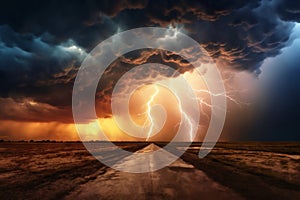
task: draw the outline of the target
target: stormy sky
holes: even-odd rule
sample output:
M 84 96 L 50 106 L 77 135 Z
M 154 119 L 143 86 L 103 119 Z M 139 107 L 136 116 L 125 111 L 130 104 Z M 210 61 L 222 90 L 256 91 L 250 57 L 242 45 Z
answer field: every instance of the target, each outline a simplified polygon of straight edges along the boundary
M 12 0 L 1 4 L 0 10 L 0 139 L 58 139 L 69 140 L 76 139 L 76 136 L 69 136 L 67 132 L 74 131 L 69 125 L 73 123 L 72 112 L 72 90 L 77 71 L 89 52 L 100 42 L 116 33 L 138 27 L 155 27 L 176 28 L 196 40 L 210 55 L 224 72 L 229 71 L 236 76 L 243 73 L 253 78 L 242 86 L 246 90 L 251 86 L 253 90 L 249 98 L 250 105 L 247 104 L 236 110 L 232 111 L 234 116 L 229 119 L 225 126 L 224 139 L 239 140 L 300 140 L 299 118 L 300 104 L 300 55 L 300 2 L 291 0 L 253 0 L 187 1 L 169 0 L 163 1 L 149 0 L 83 1 L 20 1 Z M 112 63 L 103 81 L 104 85 L 98 88 L 96 99 L 99 107 L 106 111 L 100 117 L 108 117 L 112 114 L 109 105 L 111 92 L 116 80 L 126 71 L 136 65 L 154 61 L 170 65 L 181 73 L 189 71 L 186 61 L 171 53 L 154 50 L 144 50 L 125 55 Z M 237 119 L 242 115 L 243 119 Z

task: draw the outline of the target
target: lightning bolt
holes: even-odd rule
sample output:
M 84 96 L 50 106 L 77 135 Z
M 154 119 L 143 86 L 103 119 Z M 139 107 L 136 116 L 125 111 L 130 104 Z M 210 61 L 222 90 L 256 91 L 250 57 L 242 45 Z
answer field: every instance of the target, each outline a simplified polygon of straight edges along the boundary
M 240 107 L 242 107 L 242 105 L 247 105 L 247 106 L 251 104 L 252 103 L 244 102 L 240 101 L 236 99 L 227 92 L 219 93 L 214 93 L 208 90 L 202 89 L 195 89 L 193 90 L 197 93 L 205 93 L 210 95 L 211 96 L 223 96 L 228 99 L 228 100 L 232 102 Z M 207 102 L 206 97 L 197 97 L 196 99 L 198 100 L 200 104 L 200 108 L 201 112 L 204 116 L 206 119 L 210 119 L 209 115 L 204 109 L 205 106 L 211 109 L 214 107 L 214 105 L 211 104 Z M 237 92 L 241 92 L 239 91 L 229 91 L 232 93 Z M 222 108 L 218 107 L 215 106 L 215 107 L 219 109 L 223 109 Z
M 146 104 L 146 110 L 144 113 L 140 113 L 140 115 L 142 114 L 146 114 L 147 118 L 147 121 L 145 121 L 144 126 L 145 128 L 146 124 L 150 123 L 150 126 L 147 135 L 146 141 L 148 141 L 150 138 L 154 130 L 155 126 L 155 121 L 152 115 L 151 114 L 151 108 L 157 95 L 159 94 L 159 89 L 157 85 L 153 85 L 154 91 L 154 92 L 150 97 Z M 180 124 L 184 122 L 185 121 L 187 126 L 188 132 L 187 130 L 189 137 L 190 141 L 193 141 L 193 131 L 195 126 L 193 120 L 185 113 L 180 104 L 179 105 L 179 110 L 182 115 L 182 119 L 183 118 L 180 123 Z
M 158 95 L 159 91 L 159 87 L 158 89 L 157 85 L 155 85 L 153 86 L 155 90 L 153 94 L 151 96 L 149 100 L 146 105 L 147 107 L 147 108 L 146 112 L 145 112 L 148 118 L 149 119 L 145 122 L 144 127 L 145 127 L 146 122 L 150 121 L 148 122 L 150 122 L 149 132 L 148 130 L 146 141 L 148 141 L 151 136 L 152 133 L 154 129 L 155 124 L 151 114 L 151 107 L 153 103 L 155 98 Z
M 195 127 L 199 125 L 195 125 L 195 123 L 193 119 L 189 117 L 189 116 L 183 109 L 180 103 L 179 104 L 179 110 L 181 114 L 182 118 L 180 122 L 175 124 L 174 127 L 181 125 L 184 121 L 188 123 L 186 125 L 188 130 L 188 132 L 187 130 L 189 136 L 189 140 L 192 142 L 194 138 L 193 135 L 194 126 Z M 175 94 L 177 98 L 178 99 L 179 99 L 177 95 Z
M 203 92 L 201 93 L 206 93 L 212 96 L 224 96 L 231 101 L 239 106 L 243 105 L 241 104 L 246 104 L 244 103 L 243 103 L 235 99 L 231 96 L 224 92 L 225 93 L 213 93 L 208 90 L 200 89 L 196 90 L 193 90 L 200 93 Z M 211 107 L 211 105 L 207 103 L 206 104 L 207 106 Z M 204 99 L 203 97 L 202 99 Z
M 193 139 L 193 136 L 194 124 L 193 120 L 189 118 L 189 116 L 185 113 L 181 107 L 182 106 L 179 106 L 180 112 L 181 112 L 183 117 L 184 117 L 184 119 L 187 123 L 189 128 L 188 135 L 189 133 L 189 138 L 192 143 Z
M 150 97 L 146 104 L 146 111 L 140 114 L 146 114 L 147 118 L 147 119 L 144 124 L 145 128 L 146 124 L 150 123 L 150 126 L 147 135 L 146 141 L 148 141 L 150 138 L 154 130 L 155 126 L 155 121 L 152 115 L 151 114 L 151 108 L 157 95 L 159 94 L 159 89 L 157 85 L 153 85 L 154 91 L 152 95 Z M 174 126 L 176 126 L 184 122 L 186 122 L 186 126 L 190 141 L 193 141 L 193 131 L 196 126 L 191 117 L 189 117 L 183 109 L 179 103 L 179 110 L 181 114 L 182 118 L 181 122 Z M 197 93 L 206 93 L 212 96 L 224 96 L 231 101 L 236 104 L 240 106 L 244 103 L 237 100 L 233 97 L 229 95 L 226 93 L 212 93 L 211 91 L 203 89 L 195 89 L 193 90 Z M 205 106 L 210 107 L 208 108 L 213 108 L 213 105 L 207 102 L 205 97 L 197 97 L 197 101 L 198 100 L 200 104 L 200 108 L 203 114 L 209 119 L 209 115 L 205 112 L 204 107 Z

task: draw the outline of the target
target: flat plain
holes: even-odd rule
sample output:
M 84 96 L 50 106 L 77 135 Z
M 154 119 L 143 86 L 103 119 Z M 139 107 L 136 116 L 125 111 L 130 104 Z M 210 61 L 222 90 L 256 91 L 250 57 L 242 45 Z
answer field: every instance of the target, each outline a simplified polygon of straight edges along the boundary
M 202 159 L 198 158 L 198 154 L 201 143 L 193 143 L 180 158 L 169 166 L 154 172 L 141 174 L 135 174 L 116 171 L 104 165 L 94 158 L 85 148 L 82 143 L 53 143 L 1 142 L 0 147 L 0 199 L 184 199 L 300 199 L 300 143 L 294 142 L 258 142 L 218 143 L 208 156 Z M 116 143 L 119 147 L 132 152 L 143 152 L 164 146 L 164 143 Z M 107 153 L 121 161 L 126 165 L 126 158 L 117 158 L 113 151 L 106 149 Z M 149 160 L 147 164 L 152 165 L 154 161 Z M 182 147 L 179 142 L 178 148 Z

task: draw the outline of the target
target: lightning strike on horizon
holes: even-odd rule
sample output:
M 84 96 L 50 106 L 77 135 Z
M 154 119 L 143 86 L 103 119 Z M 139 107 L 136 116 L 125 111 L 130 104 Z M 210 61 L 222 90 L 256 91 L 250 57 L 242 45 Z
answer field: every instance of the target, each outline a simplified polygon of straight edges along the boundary
M 189 127 L 189 131 L 188 132 L 190 141 L 192 142 L 194 138 L 193 136 L 194 124 L 193 120 L 185 113 L 181 106 L 180 99 L 177 95 L 178 94 L 173 93 L 179 101 L 178 108 L 179 106 L 179 111 L 182 115 L 180 116 L 183 116 L 184 120 L 186 120 L 187 123 Z M 181 119 L 180 124 L 183 122 L 183 119 Z M 198 125 L 197 125 L 194 127 L 198 127 Z
M 188 131 L 189 135 L 189 138 L 192 143 L 193 140 L 193 130 L 194 126 L 193 128 L 193 123 L 192 121 L 188 116 L 182 109 L 180 105 L 179 107 L 180 111 L 182 114 L 182 115 L 187 122 L 189 126 L 189 133 Z
M 147 135 L 146 141 L 148 141 L 151 136 L 152 133 L 155 125 L 154 122 L 154 120 L 151 115 L 151 106 L 155 98 L 158 94 L 159 93 L 159 89 L 155 84 L 154 86 L 155 91 L 152 95 L 146 105 L 147 105 L 147 109 L 146 113 L 149 121 L 150 123 L 150 127 L 148 132 Z M 146 123 L 148 121 L 144 122 Z M 144 125 L 145 127 L 145 123 Z
M 146 104 L 147 108 L 146 112 L 141 113 L 138 115 L 146 114 L 148 119 L 149 120 L 146 120 L 143 126 L 145 127 L 148 121 L 150 124 L 150 128 L 147 134 L 147 136 L 146 140 L 147 142 L 150 138 L 155 126 L 155 120 L 154 120 L 152 115 L 151 114 L 151 107 L 155 99 L 159 92 L 159 87 L 158 89 L 157 85 L 154 85 L 155 92 L 153 93 Z M 179 124 L 180 124 L 184 121 L 185 119 L 188 125 L 188 133 L 190 141 L 193 141 L 193 130 L 195 126 L 193 121 L 183 110 L 180 104 L 179 105 L 179 112 L 183 115 L 181 115 L 183 118 Z
M 147 135 L 146 141 L 148 141 L 149 140 L 151 136 L 155 126 L 155 121 L 152 115 L 151 114 L 151 106 L 152 106 L 156 96 L 159 94 L 159 89 L 156 84 L 152 86 L 155 90 L 153 94 L 151 96 L 146 104 L 146 112 L 142 113 L 147 115 L 147 119 L 144 124 L 144 128 L 146 125 L 148 121 L 150 123 L 150 127 L 148 132 Z M 188 132 L 189 140 L 193 142 L 193 131 L 195 126 L 191 118 L 187 115 L 179 104 L 179 110 L 183 119 L 181 120 L 180 125 L 184 119 L 187 123 Z M 240 106 L 244 103 L 237 100 L 233 97 L 229 95 L 226 93 L 214 93 L 208 90 L 202 89 L 195 89 L 193 90 L 197 93 L 206 93 L 212 96 L 224 96 L 231 101 L 239 106 Z M 213 108 L 213 105 L 207 102 L 205 97 L 198 97 L 196 98 L 199 102 L 199 103 L 202 115 L 203 113 L 208 120 L 210 115 L 206 113 L 204 109 L 204 105 L 210 108 Z
M 158 89 L 157 85 L 152 85 L 155 90 L 153 94 L 151 96 L 146 104 L 146 112 L 142 113 L 147 115 L 147 119 L 144 124 L 144 128 L 146 125 L 148 121 L 150 123 L 150 127 L 148 132 L 146 140 L 147 142 L 150 138 L 154 130 L 155 126 L 155 121 L 152 115 L 151 114 L 151 106 L 152 106 L 156 96 L 157 96 L 159 92 L 159 87 Z M 179 104 L 179 110 L 181 114 L 182 118 L 181 122 L 182 124 L 183 120 L 187 122 L 188 135 L 191 142 L 192 140 L 193 142 L 193 131 L 195 127 L 194 123 L 191 118 L 187 115 Z M 206 93 L 210 95 L 211 96 L 224 96 L 231 101 L 237 105 L 240 106 L 245 103 L 239 101 L 226 93 L 214 93 L 208 90 L 202 89 L 195 89 L 193 90 L 197 93 Z M 212 109 L 214 105 L 211 104 L 206 101 L 206 97 L 198 97 L 196 98 L 199 102 L 199 104 L 201 111 L 201 113 L 208 119 L 210 118 L 208 113 L 204 110 L 205 105 L 206 106 Z

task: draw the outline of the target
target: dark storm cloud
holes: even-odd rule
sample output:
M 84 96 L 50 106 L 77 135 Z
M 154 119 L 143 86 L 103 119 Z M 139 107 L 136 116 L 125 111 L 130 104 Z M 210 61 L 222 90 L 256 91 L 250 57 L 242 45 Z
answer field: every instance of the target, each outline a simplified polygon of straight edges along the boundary
M 0 95 L 7 98 L 13 92 L 19 90 L 31 90 L 35 87 L 47 87 L 51 84 L 50 80 L 55 78 L 54 76 L 62 73 L 69 69 L 68 73 L 72 74 L 72 69 L 76 69 L 83 57 L 83 52 L 81 52 L 71 48 L 73 44 L 70 42 L 66 43 L 66 46 L 49 44 L 43 41 L 43 36 L 37 37 L 31 34 L 21 34 L 14 32 L 8 25 L 0 26 L 0 50 L 1 54 L 0 61 L 0 75 L 1 77 L 0 82 L 1 86 L 0 91 Z M 56 78 L 53 82 L 54 85 L 59 82 L 59 78 Z M 38 84 L 44 82 L 44 84 Z
M 300 1 L 290 0 L 283 0 L 281 1 L 277 1 L 276 4 L 277 2 L 276 8 L 279 15 L 281 19 L 285 20 L 286 21 L 293 21 L 300 22 Z
M 199 1 L 193 0 L 191 1 L 176 1 L 176 3 L 173 1 L 163 1 L 159 4 L 155 1 L 150 1 L 148 5 L 149 9 L 147 10 L 147 14 L 151 21 L 158 23 L 165 26 L 174 23 L 192 23 L 196 20 L 213 21 L 220 19 L 222 16 L 226 16 L 232 14 L 232 12 L 236 10 L 244 7 L 253 8 L 259 6 L 260 1 L 255 0 L 251 2 L 242 0 L 231 0 L 209 1 Z
M 61 42 L 71 38 L 75 40 L 77 44 L 89 50 L 100 41 L 114 33 L 119 28 L 128 29 L 143 26 L 151 26 L 155 25 L 166 26 L 173 24 L 185 24 L 185 27 L 190 31 L 192 36 L 207 47 L 216 58 L 221 58 L 232 61 L 230 64 L 252 70 L 252 71 L 258 68 L 261 61 L 266 57 L 276 55 L 284 42 L 288 39 L 292 25 L 278 21 L 278 16 L 285 20 L 295 21 L 299 20 L 299 3 L 296 1 L 267 1 L 255 0 L 251 1 L 237 0 L 205 1 L 195 1 L 197 0 L 185 1 L 180 0 L 174 1 L 164 1 L 158 2 L 154 0 L 150 1 L 116 1 L 112 2 L 108 1 L 75 1 L 71 3 L 56 1 L 48 1 L 42 3 L 38 1 L 28 1 L 24 2 L 12 1 L 0 7 L 0 23 L 9 25 L 18 32 L 39 35 L 47 33 L 54 36 L 46 42 Z M 245 59 L 243 60 L 238 58 L 236 54 Z M 223 49 L 222 53 L 219 49 Z
M 285 46 L 294 25 L 292 22 L 299 19 L 297 8 L 299 8 L 298 3 L 293 3 L 293 6 L 289 6 L 290 1 L 280 1 L 257 0 L 251 1 L 224 0 L 220 1 L 163 1 L 159 3 L 155 1 L 149 1 L 145 9 L 135 10 L 124 10 L 112 20 L 125 30 L 143 26 L 161 26 L 166 27 L 170 25 L 174 26 L 183 25 L 189 35 L 198 41 L 210 54 L 213 57 L 224 64 L 242 70 L 247 70 L 256 73 L 260 72 L 259 68 L 262 62 L 265 58 L 275 56 L 279 54 L 281 49 Z M 281 10 L 289 11 L 291 20 L 283 16 Z M 292 11 L 283 7 L 293 7 Z
M 105 72 L 99 82 L 96 95 L 98 112 L 97 111 L 98 117 L 111 117 L 111 95 L 115 85 L 122 76 L 131 69 L 140 65 L 147 63 L 160 63 L 168 66 L 176 70 L 177 72 L 182 73 L 189 71 L 195 68 L 189 63 L 174 53 L 161 50 L 144 49 L 142 50 L 137 50 L 126 54 L 120 57 L 111 64 Z M 126 84 L 123 84 L 124 92 L 127 84 L 134 84 L 141 85 L 140 81 L 144 84 L 147 83 L 151 83 L 153 78 L 164 77 L 177 77 L 172 70 L 166 70 L 152 71 L 143 70 L 134 74 L 136 75 L 130 79 L 132 80 L 127 80 Z
M 124 0 L 118 0 L 111 2 L 110 0 L 98 1 L 74 1 L 70 2 L 54 0 L 42 2 L 33 0 L 27 1 L 20 1 L 12 0 L 1 5 L 0 10 L 0 24 L 9 24 L 15 31 L 22 33 L 32 33 L 36 35 L 40 35 L 46 32 L 55 36 L 51 42 L 60 42 L 72 38 L 76 38 L 81 45 L 88 46 L 94 38 L 96 33 L 98 36 L 98 43 L 99 41 L 99 32 L 103 38 L 111 35 L 112 31 L 115 31 L 115 27 L 104 18 L 113 17 L 125 9 L 139 9 L 145 7 L 148 1 Z
M 55 45 L 44 41 L 44 37 L 49 37 L 49 35 L 42 35 L 38 37 L 28 33 L 24 34 L 16 33 L 8 25 L 2 25 L 0 28 L 0 86 L 0 100 L 1 108 L 0 119 L 23 121 L 48 121 L 59 120 L 63 122 L 71 122 L 71 109 L 70 105 L 73 80 L 80 62 L 84 56 L 84 52 L 77 49 L 71 48 L 74 42 L 68 40 L 65 44 Z M 31 105 L 28 102 L 29 100 L 35 103 Z
M 299 4 L 295 1 L 226 0 L 214 1 L 179 0 L 155 1 L 140 1 L 134 0 L 120 1 L 73 1 L 69 3 L 62 1 L 18 1 L 12 0 L 0 5 L 0 96 L 6 98 L 12 97 L 14 101 L 21 101 L 28 98 L 38 102 L 61 108 L 65 106 L 70 108 L 72 87 L 75 76 L 80 63 L 91 49 L 100 42 L 118 31 L 145 26 L 181 26 L 208 51 L 210 55 L 220 63 L 238 69 L 259 73 L 259 67 L 265 58 L 278 55 L 281 49 L 286 45 L 293 27 L 293 21 L 299 21 Z M 178 69 L 187 64 L 171 56 L 158 57 L 150 56 L 148 60 L 172 64 L 174 68 Z M 107 78 L 108 85 L 103 88 L 103 94 L 100 98 L 107 99 L 111 90 L 112 82 Z M 119 77 L 121 73 L 115 70 L 113 74 L 107 76 L 111 78 Z M 118 66 L 126 66 L 130 64 L 121 61 Z M 184 68 L 183 72 L 190 68 Z
M 247 70 L 259 73 L 259 68 L 261 63 L 265 58 L 279 54 L 281 48 L 285 46 L 285 42 L 289 39 L 293 24 L 279 20 L 276 11 L 277 4 L 271 1 L 229 1 L 206 1 L 202 2 L 196 1 L 181 1 L 177 4 L 163 3 L 159 5 L 155 4 L 148 4 L 152 7 L 148 14 L 152 22 L 165 26 L 169 24 L 186 23 L 185 27 L 189 30 L 191 36 L 204 46 L 211 56 L 219 60 L 225 64 L 243 70 Z M 153 12 L 158 9 L 161 12 Z

